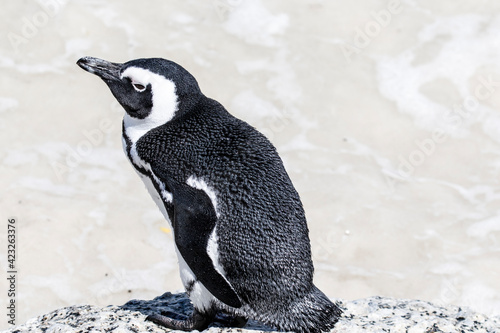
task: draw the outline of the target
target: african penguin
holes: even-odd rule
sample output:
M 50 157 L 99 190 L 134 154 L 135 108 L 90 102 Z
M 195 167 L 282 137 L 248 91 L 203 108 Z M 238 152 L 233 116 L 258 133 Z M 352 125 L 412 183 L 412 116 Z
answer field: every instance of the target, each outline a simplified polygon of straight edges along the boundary
M 100 77 L 108 86 L 114 96 L 126 111 L 123 121 L 123 146 L 127 156 L 165 217 L 172 227 L 183 285 L 194 306 L 193 314 L 184 321 L 159 314 L 151 315 L 148 319 L 167 328 L 186 330 L 206 329 L 218 312 L 229 314 L 240 327 L 250 318 L 282 330 L 301 332 L 318 332 L 332 330 L 342 311 L 313 284 L 313 266 L 305 215 L 301 201 L 274 146 L 262 134 L 245 122 L 234 117 L 218 102 L 203 95 L 194 77 L 180 65 L 162 58 L 138 59 L 121 64 L 85 56 L 76 63 L 83 69 Z

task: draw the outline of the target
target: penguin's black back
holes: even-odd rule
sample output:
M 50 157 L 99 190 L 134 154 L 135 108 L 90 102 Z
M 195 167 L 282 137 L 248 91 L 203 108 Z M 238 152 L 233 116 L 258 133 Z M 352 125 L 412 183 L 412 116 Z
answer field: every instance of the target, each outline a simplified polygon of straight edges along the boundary
M 225 271 L 225 276 L 243 302 L 251 306 L 245 309 L 256 319 L 273 324 L 282 329 L 299 329 L 288 325 L 293 312 L 300 311 L 301 302 L 308 298 L 318 298 L 322 304 L 316 304 L 328 313 L 328 306 L 334 311 L 336 307 L 312 284 L 313 266 L 305 215 L 299 196 L 292 183 L 275 148 L 267 138 L 248 124 L 232 116 L 216 101 L 202 96 L 189 112 L 184 112 L 167 123 L 148 132 L 137 143 L 137 152 L 142 159 L 148 162 L 155 160 L 163 165 L 177 182 L 185 183 L 191 175 L 202 179 L 216 192 L 219 215 L 216 226 L 218 238 L 219 260 Z M 173 213 L 167 204 L 167 211 L 172 219 Z M 325 322 L 326 328 L 334 327 Z

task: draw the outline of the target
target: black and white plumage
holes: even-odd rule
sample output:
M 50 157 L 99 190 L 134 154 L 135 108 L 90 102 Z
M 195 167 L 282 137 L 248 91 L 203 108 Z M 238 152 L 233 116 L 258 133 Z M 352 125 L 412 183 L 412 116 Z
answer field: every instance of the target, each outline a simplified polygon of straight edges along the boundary
M 176 63 L 160 58 L 134 60 L 121 64 L 85 56 L 78 61 L 79 66 L 103 79 L 126 112 L 123 122 L 123 143 L 125 152 L 163 214 L 172 226 L 180 268 L 181 279 L 195 308 L 193 315 L 185 320 L 176 320 L 159 314 L 147 318 L 157 323 L 171 328 L 187 330 L 206 328 L 218 311 L 235 316 L 237 323 L 244 324 L 247 319 L 254 319 L 279 329 L 300 332 L 317 332 L 331 330 L 341 314 L 341 310 L 313 285 L 313 270 L 307 224 L 301 201 L 273 145 L 253 127 L 229 114 L 221 104 L 203 95 L 194 77 Z

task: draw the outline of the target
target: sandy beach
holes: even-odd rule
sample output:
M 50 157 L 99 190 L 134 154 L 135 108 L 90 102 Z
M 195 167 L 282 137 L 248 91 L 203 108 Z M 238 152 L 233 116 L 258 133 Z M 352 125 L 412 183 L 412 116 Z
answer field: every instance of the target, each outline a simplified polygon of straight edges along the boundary
M 75 62 L 82 56 L 93 56 L 117 62 L 146 57 L 164 57 L 180 64 L 194 74 L 204 94 L 222 103 L 233 115 L 250 123 L 269 138 L 277 148 L 303 202 L 307 216 L 315 266 L 315 284 L 330 297 L 350 300 L 377 295 L 460 305 L 488 315 L 500 315 L 500 1 L 485 0 L 401 1 L 240 0 L 119 2 L 95 1 L 32 0 L 3 3 L 0 46 L 0 192 L 0 261 L 0 329 L 9 328 L 7 307 L 14 298 L 16 324 L 60 307 L 77 304 L 120 305 L 131 299 L 150 299 L 167 291 L 182 291 L 171 230 L 122 151 L 121 123 L 124 112 L 101 80 L 79 69 Z M 10 262 L 8 255 L 9 225 L 15 225 L 15 261 Z M 15 275 L 15 296 L 7 297 L 11 275 Z

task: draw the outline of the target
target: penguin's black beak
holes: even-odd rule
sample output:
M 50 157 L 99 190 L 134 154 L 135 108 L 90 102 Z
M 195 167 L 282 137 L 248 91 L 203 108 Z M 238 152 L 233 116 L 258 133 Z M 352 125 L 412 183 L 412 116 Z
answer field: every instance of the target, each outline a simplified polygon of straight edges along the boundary
M 77 61 L 77 65 L 83 69 L 88 72 L 96 75 L 106 81 L 113 80 L 120 80 L 120 69 L 122 66 L 122 64 L 114 63 L 101 59 L 92 57 L 82 57 Z

